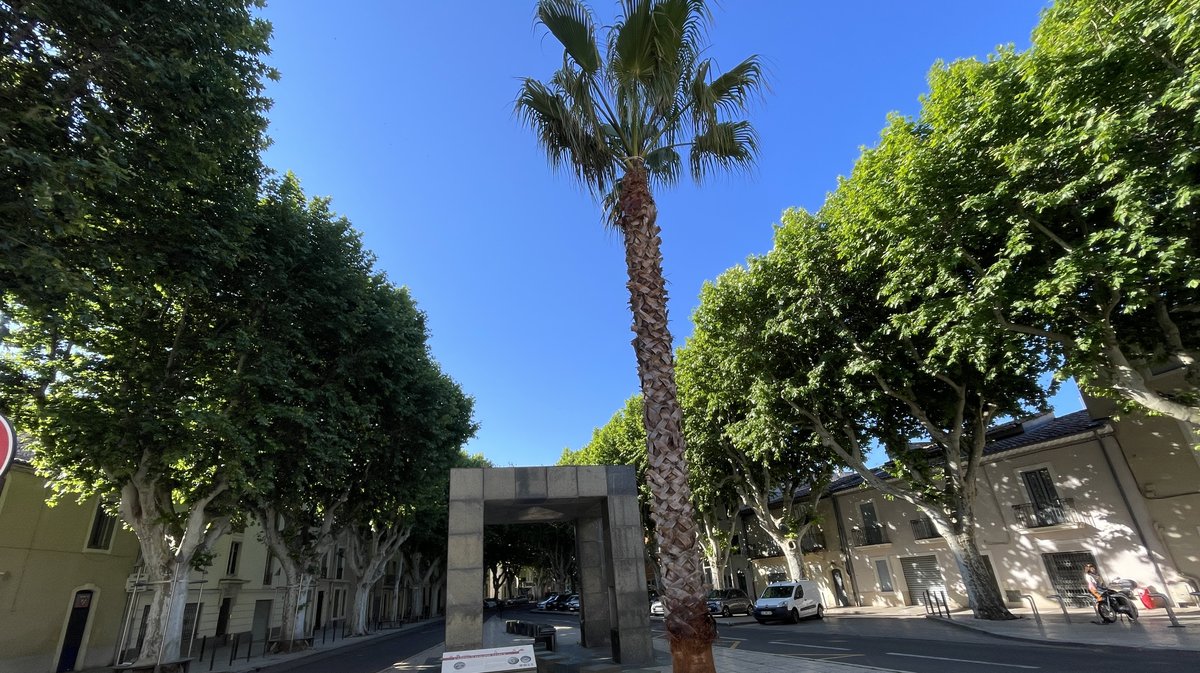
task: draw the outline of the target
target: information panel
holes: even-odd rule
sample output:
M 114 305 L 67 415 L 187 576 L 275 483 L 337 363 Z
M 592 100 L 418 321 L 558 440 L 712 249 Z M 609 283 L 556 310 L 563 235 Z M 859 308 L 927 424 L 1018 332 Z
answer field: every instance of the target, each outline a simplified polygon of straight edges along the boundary
M 536 661 L 532 645 L 512 645 L 503 647 L 451 652 L 445 652 L 442 657 L 441 673 L 481 673 L 536 670 Z

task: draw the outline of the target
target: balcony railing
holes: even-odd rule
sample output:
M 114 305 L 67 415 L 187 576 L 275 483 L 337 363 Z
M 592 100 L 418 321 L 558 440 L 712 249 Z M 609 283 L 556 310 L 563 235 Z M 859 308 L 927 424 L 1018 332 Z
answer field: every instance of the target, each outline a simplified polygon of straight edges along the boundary
M 1013 506 L 1014 514 L 1019 525 L 1024 528 L 1031 529 L 1073 523 L 1085 523 L 1084 519 L 1075 508 L 1073 498 L 1066 498 L 1053 500 L 1045 503 L 1026 503 Z
M 851 544 L 855 547 L 884 544 L 890 542 L 885 528 L 881 524 L 864 528 L 855 527 L 850 530 Z
M 915 540 L 920 540 L 934 539 L 941 537 L 930 519 L 926 518 L 922 518 L 917 520 L 911 520 L 910 522 Z

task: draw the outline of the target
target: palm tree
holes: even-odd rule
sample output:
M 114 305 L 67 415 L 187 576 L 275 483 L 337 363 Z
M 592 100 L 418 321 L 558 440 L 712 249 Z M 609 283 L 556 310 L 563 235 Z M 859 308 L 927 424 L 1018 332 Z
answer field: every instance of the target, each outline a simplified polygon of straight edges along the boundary
M 681 150 L 686 149 L 692 175 L 697 180 L 713 169 L 741 169 L 751 165 L 757 153 L 756 133 L 747 121 L 728 119 L 744 112 L 749 99 L 759 93 L 763 84 L 761 62 L 753 55 L 719 76 L 711 60 L 702 58 L 703 39 L 710 17 L 703 0 L 621 0 L 618 20 L 606 30 L 606 52 L 602 58 L 590 8 L 578 0 L 539 0 L 536 17 L 564 47 L 563 66 L 546 82 L 525 78 L 516 101 L 516 112 L 535 132 L 552 165 L 566 168 L 604 202 L 606 221 L 620 232 L 625 245 L 636 357 L 642 392 L 649 453 L 647 481 L 653 494 L 652 511 L 661 562 L 674 671 L 713 671 L 711 644 L 716 632 L 708 619 L 694 513 L 689 490 L 662 266 L 660 232 L 651 186 L 674 184 L 682 172 Z

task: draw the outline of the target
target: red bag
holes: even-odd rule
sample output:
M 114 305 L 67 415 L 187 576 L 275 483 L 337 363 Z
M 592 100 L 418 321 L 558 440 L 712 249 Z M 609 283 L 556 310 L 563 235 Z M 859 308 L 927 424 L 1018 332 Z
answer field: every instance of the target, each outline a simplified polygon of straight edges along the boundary
M 1155 597 L 1151 595 L 1151 594 L 1156 592 L 1153 586 L 1149 586 L 1145 590 L 1141 592 L 1140 601 L 1146 609 L 1152 609 L 1165 607 L 1164 599 Z

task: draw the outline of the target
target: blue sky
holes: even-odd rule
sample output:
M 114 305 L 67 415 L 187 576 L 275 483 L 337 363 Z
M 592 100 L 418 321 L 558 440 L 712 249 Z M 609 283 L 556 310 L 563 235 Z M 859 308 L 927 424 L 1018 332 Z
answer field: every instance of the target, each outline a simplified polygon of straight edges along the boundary
M 512 106 L 521 76 L 546 78 L 562 60 L 553 38 L 534 25 L 531 1 L 428 2 L 275 0 L 262 13 L 274 26 L 272 63 L 283 75 L 267 89 L 273 100 L 267 165 L 296 172 L 309 195 L 333 196 L 333 208 L 353 221 L 393 282 L 407 286 L 429 317 L 433 355 L 475 400 L 479 434 L 468 447 L 500 465 L 553 464 L 564 447 L 580 448 L 637 388 L 622 245 L 602 224 L 597 204 L 568 177 L 551 171 L 530 133 L 513 115 Z M 1001 43 L 1025 48 L 1045 0 L 918 0 L 914 2 L 726 0 L 715 8 L 708 55 L 726 69 L 753 52 L 766 61 L 772 92 L 751 111 L 763 147 L 757 167 L 750 175 L 719 176 L 698 187 L 687 183 L 657 194 L 674 337 L 679 344 L 691 333 L 690 317 L 703 282 L 771 247 L 772 228 L 786 207 L 817 208 L 866 145 L 875 144 L 888 112 L 915 113 L 934 61 L 986 55 Z M 1055 400 L 1059 414 L 1082 408 L 1072 385 Z M 611 21 L 616 2 L 593 2 L 600 22 Z

